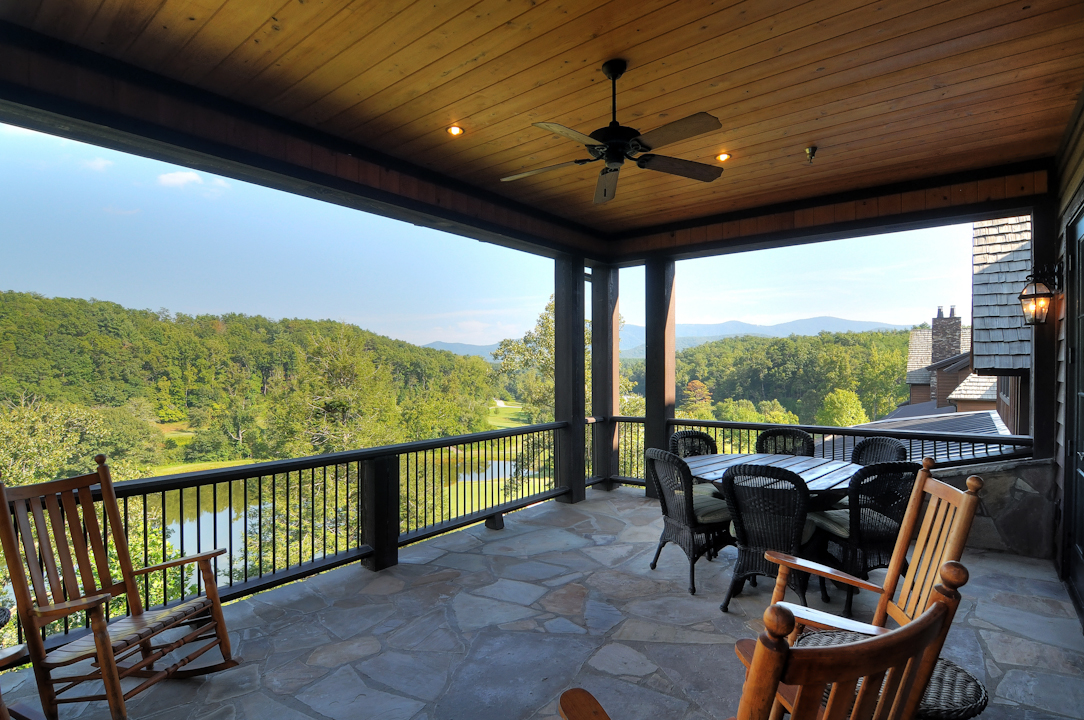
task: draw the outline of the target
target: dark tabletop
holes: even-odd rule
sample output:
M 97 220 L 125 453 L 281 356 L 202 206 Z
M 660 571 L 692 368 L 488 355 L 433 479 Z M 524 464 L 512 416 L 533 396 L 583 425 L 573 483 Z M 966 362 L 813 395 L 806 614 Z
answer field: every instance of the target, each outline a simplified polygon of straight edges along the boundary
M 716 482 L 721 479 L 726 469 L 734 465 L 745 464 L 766 465 L 785 468 L 799 475 L 805 481 L 810 492 L 815 493 L 846 490 L 850 478 L 863 466 L 843 461 L 825 458 L 770 454 L 720 454 L 716 455 L 693 456 L 685 458 L 695 478 L 704 481 Z

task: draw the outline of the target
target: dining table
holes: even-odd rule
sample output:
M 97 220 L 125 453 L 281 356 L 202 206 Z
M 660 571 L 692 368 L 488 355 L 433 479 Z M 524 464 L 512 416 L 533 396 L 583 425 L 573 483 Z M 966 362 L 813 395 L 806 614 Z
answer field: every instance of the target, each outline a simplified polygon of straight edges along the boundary
M 810 494 L 810 510 L 827 509 L 846 494 L 850 479 L 863 466 L 853 463 L 829 458 L 776 454 L 755 453 L 751 454 L 719 454 L 684 457 L 696 481 L 718 483 L 728 468 L 743 464 L 765 465 L 787 469 L 799 475 L 805 482 Z

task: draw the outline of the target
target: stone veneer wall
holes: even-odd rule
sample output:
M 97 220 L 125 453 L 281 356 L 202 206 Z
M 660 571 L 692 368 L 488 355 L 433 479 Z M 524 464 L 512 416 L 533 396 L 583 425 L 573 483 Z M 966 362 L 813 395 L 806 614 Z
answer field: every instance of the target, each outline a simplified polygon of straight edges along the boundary
M 955 487 L 965 488 L 967 476 L 976 475 L 983 479 L 984 485 L 979 494 L 980 505 L 967 543 L 968 547 L 1005 551 L 1027 557 L 1049 559 L 1055 556 L 1055 503 L 1058 492 L 1055 482 L 1055 469 L 1052 460 L 1019 460 L 934 470 L 934 476 Z

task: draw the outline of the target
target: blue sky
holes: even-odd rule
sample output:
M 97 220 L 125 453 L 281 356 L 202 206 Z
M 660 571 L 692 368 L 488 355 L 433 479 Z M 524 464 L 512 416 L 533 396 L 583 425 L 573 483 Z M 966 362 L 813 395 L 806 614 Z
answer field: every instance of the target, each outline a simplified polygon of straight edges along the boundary
M 553 265 L 551 260 L 189 169 L 0 124 L 0 290 L 34 291 L 46 296 L 96 298 L 135 308 L 165 309 L 189 314 L 238 312 L 273 317 L 329 318 L 354 323 L 373 331 L 419 344 L 439 340 L 483 344 L 521 335 L 531 327 L 553 289 Z M 970 225 L 680 262 L 677 271 L 678 322 L 711 323 L 735 320 L 766 324 L 819 315 L 907 324 L 928 321 L 938 306 L 955 304 L 967 323 L 970 316 Z M 643 269 L 633 268 L 621 272 L 622 311 L 627 323 L 643 324 Z

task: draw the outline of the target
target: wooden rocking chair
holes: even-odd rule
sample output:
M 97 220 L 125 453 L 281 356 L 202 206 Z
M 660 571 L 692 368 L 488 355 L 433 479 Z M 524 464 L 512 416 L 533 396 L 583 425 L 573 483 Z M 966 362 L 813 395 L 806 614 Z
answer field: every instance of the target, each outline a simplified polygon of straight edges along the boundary
M 935 661 L 949 628 L 950 619 L 960 598 L 951 582 L 966 579 L 966 571 L 956 563 L 941 575 L 949 587 L 938 586 L 926 611 L 905 627 L 871 638 L 829 647 L 791 647 L 785 638 L 794 630 L 795 618 L 785 606 L 771 605 L 763 615 L 765 629 L 758 640 L 739 640 L 734 650 L 748 669 L 738 707 L 737 720 L 779 720 L 786 712 L 795 720 L 911 720 L 924 688 L 929 666 Z M 575 687 L 561 695 L 557 708 L 563 720 L 610 720 L 606 712 L 588 691 Z
M 45 716 L 50 720 L 58 719 L 58 703 L 107 700 L 113 720 L 126 719 L 125 701 L 162 679 L 190 677 L 236 666 L 222 612 L 211 558 L 226 552 L 223 548 L 134 570 L 105 455 L 97 455 L 97 472 L 74 478 L 12 488 L 0 487 L 0 536 Z M 144 610 L 137 585 L 139 575 L 197 562 L 206 593 L 171 606 Z M 52 622 L 86 612 L 91 630 L 48 652 L 40 630 Z M 106 602 L 124 596 L 130 615 L 107 623 Z M 83 682 L 101 680 L 105 694 L 60 697 Z M 204 653 L 218 646 L 224 661 L 210 666 L 182 669 Z M 196 647 L 164 669 L 155 669 L 154 663 L 190 642 Z M 104 512 L 101 525 L 92 498 L 92 488 L 99 483 Z M 121 688 L 121 678 L 145 678 L 127 693 Z M 121 579 L 115 581 L 110 566 L 110 535 L 115 564 L 119 566 Z M 92 658 L 93 666 L 62 673 L 62 669 Z M 166 639 L 159 636 L 166 631 L 181 628 Z
M 932 477 L 933 459 L 926 458 L 916 478 L 883 585 L 878 585 L 832 568 L 779 552 L 767 551 L 765 558 L 781 566 L 772 601 L 789 610 L 798 625 L 790 640 L 798 646 L 828 645 L 889 633 L 888 621 L 905 626 L 913 621 L 933 598 L 939 568 L 960 560 L 979 502 L 978 494 L 984 485 L 980 477 L 972 476 L 966 480 L 967 491 L 954 488 Z M 786 589 L 786 578 L 791 570 L 809 573 L 880 595 L 871 624 L 780 601 Z M 980 681 L 964 669 L 941 658 L 933 667 L 928 689 L 917 712 L 919 718 L 973 718 L 986 707 L 988 696 Z M 799 634 L 803 627 L 820 631 L 804 635 Z M 907 554 L 913 537 L 914 549 L 909 560 Z

